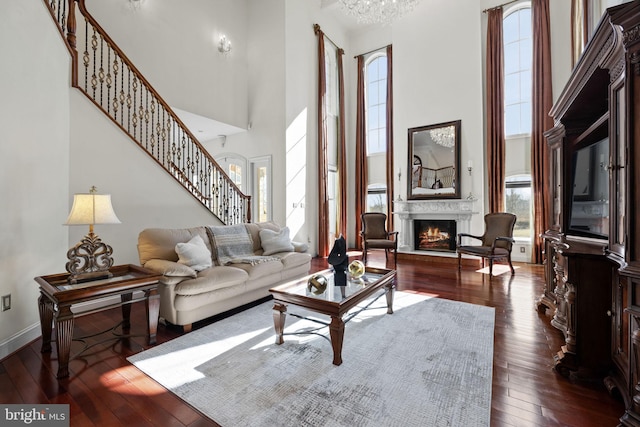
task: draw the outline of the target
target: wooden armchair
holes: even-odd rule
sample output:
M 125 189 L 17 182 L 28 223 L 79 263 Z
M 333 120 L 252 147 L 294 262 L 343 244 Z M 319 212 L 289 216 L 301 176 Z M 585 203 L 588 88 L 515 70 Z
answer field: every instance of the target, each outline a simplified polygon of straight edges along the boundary
M 366 265 L 367 259 L 367 254 L 370 249 L 385 249 L 385 259 L 388 259 L 388 252 L 393 249 L 394 259 L 394 269 L 397 264 L 397 231 L 387 231 L 386 226 L 387 217 L 385 213 L 370 212 L 361 214 L 362 222 L 362 228 L 361 234 L 363 245 L 363 261 Z
M 493 261 L 501 259 L 507 259 L 512 275 L 515 273 L 511 260 L 511 252 L 514 241 L 513 236 L 513 231 L 516 220 L 516 216 L 510 213 L 500 213 L 492 213 L 485 215 L 484 219 L 485 223 L 485 230 L 483 235 L 479 236 L 463 233 L 459 233 L 457 239 L 458 269 L 460 270 L 461 266 L 461 255 L 465 254 L 482 257 L 483 267 L 484 267 L 485 258 L 489 260 L 489 270 L 490 276 L 492 275 Z M 480 240 L 483 244 L 472 246 L 466 246 L 462 245 L 462 237 L 468 237 Z

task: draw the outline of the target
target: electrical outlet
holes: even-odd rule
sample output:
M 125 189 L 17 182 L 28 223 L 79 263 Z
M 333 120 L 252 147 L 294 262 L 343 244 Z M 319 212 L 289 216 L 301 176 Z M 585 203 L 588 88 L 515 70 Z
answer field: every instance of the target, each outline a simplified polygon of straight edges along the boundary
M 6 311 L 10 309 L 11 307 L 11 294 L 9 294 L 1 297 L 1 299 L 2 311 Z
M 525 253 L 525 247 L 522 247 L 521 245 L 520 249 L 520 253 Z

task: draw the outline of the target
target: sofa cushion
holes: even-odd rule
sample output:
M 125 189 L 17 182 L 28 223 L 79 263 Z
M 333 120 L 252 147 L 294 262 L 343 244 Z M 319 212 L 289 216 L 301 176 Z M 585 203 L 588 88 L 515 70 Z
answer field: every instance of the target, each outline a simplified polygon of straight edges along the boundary
M 197 235 L 201 237 L 207 246 L 209 250 L 211 250 L 204 226 L 195 228 L 178 229 L 148 228 L 139 233 L 138 242 L 138 249 L 140 264 L 143 265 L 150 259 L 163 259 L 171 261 L 178 261 L 178 256 L 175 250 L 176 243 L 187 242 Z
M 262 229 L 259 234 L 262 248 L 263 250 L 263 255 L 267 256 L 281 252 L 289 252 L 294 250 L 294 247 L 289 236 L 289 227 L 285 227 L 278 231 L 274 231 L 269 229 Z
M 196 279 L 185 280 L 175 286 L 175 293 L 178 295 L 196 295 L 209 292 L 220 289 L 239 285 L 244 283 L 248 277 L 248 273 L 242 269 L 231 267 L 217 266 L 201 271 Z
M 208 305 L 215 304 L 217 305 L 226 300 L 233 300 L 233 298 L 246 292 L 246 286 L 244 283 L 234 286 L 220 289 L 196 295 L 175 295 L 174 306 L 175 310 L 182 312 L 187 312 L 199 309 Z M 228 309 L 236 308 L 236 305 L 229 305 Z M 219 313 L 219 311 L 210 314 L 213 315 Z
M 292 241 L 292 243 L 295 252 L 306 252 L 308 249 L 308 244 L 303 242 L 298 242 Z
M 178 263 L 184 265 L 191 267 L 194 271 L 201 271 L 212 266 L 212 259 L 211 252 L 207 247 L 203 239 L 199 235 L 195 235 L 192 239 L 185 243 L 179 243 L 175 245 L 175 250 L 179 258 Z
M 142 266 L 168 277 L 178 277 L 182 279 L 185 277 L 197 278 L 197 272 L 189 266 L 172 261 L 161 259 L 150 259 Z
M 258 277 L 272 274 L 277 273 L 283 270 L 283 263 L 279 260 L 269 261 L 263 262 L 253 265 L 247 263 L 233 264 L 234 267 L 244 270 L 248 275 L 250 279 Z
M 309 253 L 289 252 L 284 252 L 286 253 L 274 254 L 275 257 L 279 258 L 285 269 L 289 269 L 310 263 L 312 257 Z
M 248 223 L 245 224 L 247 230 L 251 236 L 253 241 L 253 252 L 257 255 L 262 255 L 262 249 L 261 242 L 259 234 L 262 229 L 268 229 L 274 231 L 278 231 L 282 228 L 279 225 L 272 221 L 268 221 L 268 222 Z

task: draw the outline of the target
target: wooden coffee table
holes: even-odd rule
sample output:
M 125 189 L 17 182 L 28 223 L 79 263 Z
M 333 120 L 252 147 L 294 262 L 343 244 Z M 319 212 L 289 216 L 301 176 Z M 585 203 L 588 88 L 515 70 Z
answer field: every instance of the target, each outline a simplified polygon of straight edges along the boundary
M 330 338 L 333 350 L 333 365 L 340 365 L 342 361 L 342 351 L 345 323 L 360 311 L 349 315 L 347 319 L 342 319 L 345 314 L 378 291 L 384 289 L 386 293 L 387 313 L 392 314 L 393 296 L 396 271 L 394 270 L 366 267 L 366 271 L 361 281 L 350 280 L 346 277 L 346 286 L 337 286 L 335 282 L 341 282 L 340 278 L 336 278 L 332 270 L 324 270 L 270 289 L 270 293 L 274 296 L 274 323 L 276 334 L 276 344 L 280 345 L 284 342 L 283 333 L 288 304 L 298 306 L 311 311 L 330 316 L 330 323 L 321 322 L 315 319 L 308 319 L 329 326 Z M 319 274 L 324 276 L 328 282 L 325 292 L 315 293 L 308 289 L 308 279 L 312 276 Z
M 122 265 L 109 268 L 114 277 L 74 284 L 68 282 L 69 273 L 35 277 L 35 281 L 40 285 L 39 309 L 42 334 L 42 353 L 50 353 L 51 349 L 52 324 L 55 323 L 56 331 L 56 346 L 58 358 L 57 378 L 62 378 L 70 376 L 68 368 L 74 327 L 74 318 L 83 315 L 115 307 L 121 306 L 123 317 L 122 327 L 123 331 L 128 331 L 130 327 L 130 319 L 131 303 L 144 300 L 146 309 L 148 344 L 155 344 L 156 338 L 160 301 L 157 288 L 160 275 L 147 269 L 133 265 Z M 76 313 L 71 310 L 71 305 L 83 302 L 114 296 L 120 296 L 120 302 L 92 310 Z M 133 292 L 142 291 L 142 296 L 133 300 Z M 121 338 L 127 335 L 117 336 Z

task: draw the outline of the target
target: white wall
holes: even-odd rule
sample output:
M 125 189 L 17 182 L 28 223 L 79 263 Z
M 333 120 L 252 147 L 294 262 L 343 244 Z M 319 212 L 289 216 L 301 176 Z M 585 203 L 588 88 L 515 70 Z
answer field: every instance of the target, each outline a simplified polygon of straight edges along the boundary
M 553 100 L 556 101 L 560 95 L 572 71 L 571 58 L 571 7 L 570 2 L 564 2 L 550 1 L 551 42 L 552 80 Z
M 248 97 L 247 34 L 248 30 L 247 9 L 247 0 L 149 0 L 142 2 L 139 10 L 132 10 L 129 0 L 86 0 L 87 9 L 166 101 L 172 106 L 242 128 L 246 128 L 248 113 Z M 232 44 L 232 52 L 222 55 L 218 50 L 219 37 L 224 33 Z
M 272 156 L 272 174 L 271 179 L 273 191 L 272 198 L 272 219 L 280 225 L 287 225 L 284 194 L 282 190 L 285 186 L 285 176 L 283 172 L 286 166 L 285 159 L 285 101 L 284 94 L 286 90 L 285 61 L 285 9 L 284 0 L 248 0 L 248 48 L 246 53 L 249 66 L 249 122 L 252 128 L 244 134 L 234 135 L 231 139 L 234 149 L 248 157 Z
M 12 309 L 0 313 L 0 359 L 40 335 L 37 301 L 39 294 L 34 277 L 64 271 L 68 241 L 66 227 L 62 226 L 68 212 L 69 132 L 69 55 L 43 1 L 0 2 L 0 76 L 0 125 L 3 133 L 0 142 L 0 196 L 3 214 L 0 218 L 0 295 L 12 294 Z

